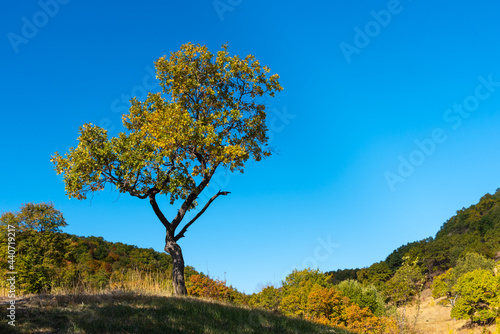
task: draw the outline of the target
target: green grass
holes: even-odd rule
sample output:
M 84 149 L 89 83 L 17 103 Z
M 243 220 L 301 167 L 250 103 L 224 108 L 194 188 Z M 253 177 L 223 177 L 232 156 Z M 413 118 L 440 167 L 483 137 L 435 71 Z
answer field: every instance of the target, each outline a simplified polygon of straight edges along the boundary
M 15 329 L 4 320 L 0 324 L 0 333 L 146 333 L 150 334 L 155 333 L 169 334 L 206 333 L 236 334 L 241 333 L 274 333 L 293 334 L 312 333 L 316 334 L 327 333 L 347 334 L 351 332 L 316 324 L 303 320 L 281 316 L 268 311 L 237 306 L 190 297 L 167 297 L 144 295 L 133 293 L 111 293 L 96 295 L 40 295 L 16 304 L 17 309 Z

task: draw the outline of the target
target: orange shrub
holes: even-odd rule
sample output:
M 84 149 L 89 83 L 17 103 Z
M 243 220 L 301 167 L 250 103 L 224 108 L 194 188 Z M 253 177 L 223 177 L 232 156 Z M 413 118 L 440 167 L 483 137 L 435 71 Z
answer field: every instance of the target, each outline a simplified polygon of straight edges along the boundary
M 338 326 L 342 326 L 346 325 L 346 306 L 349 302 L 349 298 L 343 296 L 340 291 L 332 287 L 328 288 L 315 285 L 309 294 L 306 308 L 308 316 L 310 319 L 323 323 L 327 322 L 331 325 Z
M 346 308 L 347 326 L 348 329 L 361 333 L 373 334 L 382 333 L 389 333 L 391 330 L 391 325 L 393 328 L 393 321 L 387 318 L 383 317 L 377 317 L 371 312 L 369 308 L 360 308 L 357 304 L 353 304 Z
M 233 302 L 241 304 L 246 304 L 246 300 L 242 294 L 230 286 L 231 287 L 227 287 L 225 281 L 218 280 L 214 280 L 209 277 L 202 274 L 196 274 L 190 276 L 187 286 L 188 294 L 192 296 L 208 298 L 223 301 Z

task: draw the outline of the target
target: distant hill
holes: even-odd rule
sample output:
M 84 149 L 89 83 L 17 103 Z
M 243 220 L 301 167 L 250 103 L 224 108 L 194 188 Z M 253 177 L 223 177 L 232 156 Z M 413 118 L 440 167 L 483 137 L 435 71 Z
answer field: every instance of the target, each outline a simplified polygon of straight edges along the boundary
M 18 273 L 18 282 L 23 291 L 32 293 L 49 292 L 55 289 L 79 289 L 83 290 L 104 289 L 110 287 L 127 288 L 127 284 L 135 284 L 129 288 L 139 289 L 154 286 L 155 291 L 171 289 L 171 277 L 172 259 L 168 254 L 155 251 L 151 248 L 147 249 L 121 243 L 108 242 L 101 237 L 83 237 L 51 230 L 25 227 L 23 231 L 16 234 L 16 253 L 14 265 Z M 6 252 L 0 255 L 0 275 L 8 271 L 9 259 Z M 0 237 L 0 246 L 7 250 L 7 233 L 2 233 Z M 192 267 L 187 266 L 185 272 L 187 279 L 193 274 L 199 274 Z M 8 214 L 3 214 L 0 228 L 4 230 L 9 217 Z M 1 282 L 0 287 L 5 286 L 6 282 Z M 143 288 L 137 285 L 144 284 Z
M 477 204 L 458 210 L 456 214 L 445 222 L 435 236 L 418 241 L 408 243 L 393 251 L 385 260 L 363 269 L 346 269 L 329 272 L 332 276 L 335 283 L 348 279 L 356 279 L 365 274 L 367 269 L 370 275 L 389 276 L 403 265 L 403 257 L 408 256 L 412 259 L 418 259 L 420 265 L 425 268 L 429 278 L 433 277 L 456 265 L 457 260 L 466 253 L 473 252 L 483 255 L 488 258 L 498 260 L 500 256 L 500 188 L 493 194 L 485 194 Z

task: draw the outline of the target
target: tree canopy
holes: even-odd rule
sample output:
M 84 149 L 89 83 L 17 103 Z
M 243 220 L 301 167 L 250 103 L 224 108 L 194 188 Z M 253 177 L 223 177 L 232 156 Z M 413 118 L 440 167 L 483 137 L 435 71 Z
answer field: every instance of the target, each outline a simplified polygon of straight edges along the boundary
M 278 83 L 279 76 L 275 74 L 268 77 L 269 68 L 262 66 L 251 54 L 243 59 L 237 56 L 230 57 L 226 44 L 215 56 L 204 46 L 186 44 L 178 51 L 171 54 L 170 58 L 161 57 L 155 63 L 162 92 L 149 94 L 144 103 L 132 98 L 130 112 L 122 117 L 126 131 L 119 133 L 117 137 L 109 138 L 105 129 L 92 124 L 86 124 L 81 127 L 78 147 L 70 149 L 64 157 L 56 152 L 52 159 L 58 174 L 63 174 L 67 196 L 85 200 L 90 192 L 101 190 L 108 184 L 114 185 L 120 192 L 127 192 L 136 197 L 145 198 L 158 194 L 169 195 L 171 204 L 179 199 L 184 201 L 172 224 L 178 225 L 188 210 L 196 206 L 196 198 L 206 186 L 219 166 L 242 172 L 246 161 L 251 158 L 258 161 L 271 153 L 267 145 L 265 104 L 256 102 L 256 98 L 266 95 L 272 96 L 283 88 Z M 175 238 L 181 238 L 186 230 L 182 230 Z
M 230 56 L 226 44 L 215 56 L 204 46 L 189 43 L 181 46 L 180 50 L 159 58 L 155 63 L 157 75 L 162 91 L 155 93 L 150 92 L 144 102 L 133 97 L 129 113 L 123 115 L 123 124 L 126 130 L 109 139 L 106 129 L 89 123 L 81 126 L 78 146 L 63 156 L 56 152 L 52 158 L 57 174 L 63 174 L 67 196 L 84 200 L 89 193 L 102 190 L 108 185 L 113 185 L 117 190 L 142 199 L 148 199 L 155 213 L 166 229 L 166 251 L 172 256 L 174 263 L 174 285 L 179 284 L 181 288 L 179 294 L 186 294 L 182 269 L 184 265 L 181 249 L 176 242 L 185 235 L 188 228 L 200 217 L 216 198 L 229 192 L 220 190 L 210 198 L 191 220 L 178 229 L 187 212 L 197 206 L 197 198 L 207 186 L 219 167 L 242 172 L 248 159 L 258 160 L 271 154 L 268 144 L 265 98 L 282 90 L 277 73 L 269 76 L 270 68 L 261 65 L 252 54 L 245 57 Z M 163 213 L 156 200 L 157 195 L 169 196 L 170 204 L 180 202 L 175 216 L 169 220 Z

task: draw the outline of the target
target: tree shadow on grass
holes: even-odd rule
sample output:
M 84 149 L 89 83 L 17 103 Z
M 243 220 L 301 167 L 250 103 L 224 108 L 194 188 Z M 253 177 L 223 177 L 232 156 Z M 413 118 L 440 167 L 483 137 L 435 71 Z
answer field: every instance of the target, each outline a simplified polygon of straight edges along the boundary
M 23 305 L 18 311 L 15 330 L 3 322 L 0 326 L 0 332 L 5 333 L 140 333 L 153 334 L 157 333 L 180 334 L 218 333 L 222 334 L 249 333 L 275 333 L 290 334 L 313 333 L 327 333 L 348 334 L 349 332 L 300 320 L 277 315 L 268 311 L 240 307 L 194 298 L 183 298 L 152 296 L 124 293 L 126 294 L 42 296 Z

